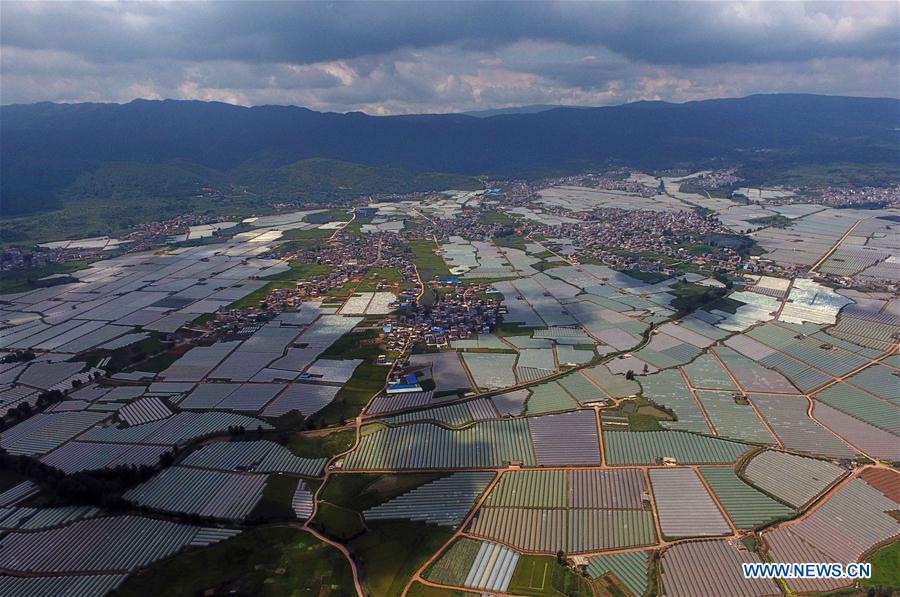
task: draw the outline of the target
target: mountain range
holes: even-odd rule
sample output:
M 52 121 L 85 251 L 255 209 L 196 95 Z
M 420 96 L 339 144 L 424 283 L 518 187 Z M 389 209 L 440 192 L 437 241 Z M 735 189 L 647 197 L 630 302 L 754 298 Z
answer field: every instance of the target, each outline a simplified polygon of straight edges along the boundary
M 399 116 L 372 116 L 361 113 L 324 113 L 293 106 L 244 107 L 215 102 L 136 100 L 126 104 L 19 104 L 0 107 L 0 209 L 5 216 L 41 211 L 84 197 L 178 196 L 206 186 L 242 188 L 279 197 L 309 183 L 317 195 L 398 190 L 424 190 L 465 185 L 473 176 L 532 177 L 620 165 L 650 170 L 683 167 L 698 168 L 737 165 L 751 173 L 823 164 L 887 165 L 889 178 L 898 179 L 900 99 L 780 94 L 683 103 L 641 102 L 602 108 L 556 108 L 490 115 L 434 114 Z

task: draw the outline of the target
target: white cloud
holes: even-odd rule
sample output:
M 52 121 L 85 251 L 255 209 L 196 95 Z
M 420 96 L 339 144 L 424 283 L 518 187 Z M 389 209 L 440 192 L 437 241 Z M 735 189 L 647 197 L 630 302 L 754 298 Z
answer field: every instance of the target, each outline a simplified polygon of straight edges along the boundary
M 881 96 L 898 96 L 898 3 L 563 3 L 298 4 L 294 3 L 3 3 L 0 24 L 0 99 L 4 103 L 42 101 L 128 101 L 137 97 L 217 100 L 246 105 L 270 103 L 302 105 L 321 110 L 360 110 L 376 114 L 459 111 L 533 104 L 604 105 L 644 99 L 681 101 L 756 93 L 793 92 Z

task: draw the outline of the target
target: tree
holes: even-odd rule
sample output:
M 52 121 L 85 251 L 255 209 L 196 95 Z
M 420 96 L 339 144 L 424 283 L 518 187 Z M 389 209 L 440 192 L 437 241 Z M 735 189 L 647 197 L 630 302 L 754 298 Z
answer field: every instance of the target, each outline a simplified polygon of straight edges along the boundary
M 633 381 L 635 378 L 635 374 L 633 370 L 629 369 L 626 373 L 625 378 L 627 379 L 625 380 Z

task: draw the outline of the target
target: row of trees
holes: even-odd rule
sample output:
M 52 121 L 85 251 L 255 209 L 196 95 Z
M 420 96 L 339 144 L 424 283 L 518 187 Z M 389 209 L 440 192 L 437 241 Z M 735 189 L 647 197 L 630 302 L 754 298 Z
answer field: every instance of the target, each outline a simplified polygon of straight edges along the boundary
M 44 488 L 48 489 L 63 504 L 93 505 L 112 511 L 120 511 L 129 507 L 129 503 L 120 496 L 124 491 L 150 478 L 156 471 L 156 467 L 147 465 L 123 465 L 107 469 L 77 472 L 68 474 L 33 457 L 22 455 L 12 455 L 0 446 L 0 470 L 8 470 L 27 477 Z
M 24 400 L 14 407 L 9 410 L 6 414 L 0 417 L 0 429 L 4 429 L 26 419 L 32 415 L 36 409 L 40 410 L 63 400 L 65 396 L 64 392 L 57 390 L 48 390 L 40 394 L 37 399 L 34 407 L 28 402 Z

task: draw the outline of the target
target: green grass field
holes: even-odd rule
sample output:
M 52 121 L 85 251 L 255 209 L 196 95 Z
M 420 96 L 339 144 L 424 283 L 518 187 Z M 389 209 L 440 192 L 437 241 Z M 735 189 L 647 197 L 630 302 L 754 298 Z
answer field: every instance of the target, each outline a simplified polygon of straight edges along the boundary
M 338 506 L 328 502 L 323 499 L 319 503 L 315 518 L 312 522 L 315 527 L 329 537 L 345 543 L 366 532 L 366 527 L 359 512 Z
M 371 595 L 390 597 L 399 595 L 413 573 L 434 553 L 449 540 L 453 533 L 452 529 L 402 521 L 378 521 L 368 523 L 369 531 L 350 542 L 350 548 L 361 559 L 363 581 Z
M 159 353 L 148 359 L 131 365 L 128 369 L 156 373 L 162 372 L 173 364 L 183 356 L 183 352 L 175 352 L 167 350 Z
M 509 225 L 515 223 L 515 220 L 505 213 L 497 210 L 483 211 L 478 217 L 478 221 L 483 224 L 494 224 Z
M 269 478 L 264 489 L 262 497 L 249 516 L 249 520 L 261 522 L 274 519 L 295 519 L 295 514 L 291 504 L 294 492 L 298 484 L 299 478 L 286 475 L 272 474 Z
M 867 559 L 872 565 L 872 578 L 861 580 L 860 585 L 863 589 L 875 588 L 884 588 L 896 590 L 900 590 L 900 541 L 897 541 L 880 549 Z
M 355 433 L 352 429 L 351 430 L 337 431 L 324 435 L 296 434 L 292 436 L 287 446 L 293 453 L 301 457 L 314 458 L 329 457 L 347 450 L 354 444 Z
M 508 592 L 513 594 L 540 597 L 558 597 L 562 596 L 579 597 L 589 597 L 593 594 L 587 580 L 557 562 L 556 558 L 548 556 L 522 555 L 519 560 L 509 585 Z
M 413 253 L 415 262 L 420 275 L 425 281 L 433 277 L 447 277 L 451 275 L 449 269 L 443 259 L 434 252 L 437 248 L 435 244 L 432 240 L 422 239 L 410 240 L 408 244 Z
M 438 478 L 442 474 L 371 474 L 339 473 L 331 476 L 319 495 L 324 508 L 320 508 L 314 522 L 325 534 L 344 541 L 361 562 L 363 580 L 371 595 L 386 596 L 399 595 L 411 574 L 452 536 L 452 529 L 404 521 L 362 521 L 361 512 Z
M 375 364 L 381 351 L 378 345 L 363 343 L 373 337 L 378 332 L 369 331 L 362 333 L 345 335 L 336 342 L 321 357 L 343 359 L 360 358 L 365 361 L 356 369 L 348 382 L 344 384 L 331 403 L 310 418 L 317 427 L 338 424 L 342 421 L 349 421 L 355 418 L 372 397 L 383 388 L 386 382 L 388 367 Z
M 245 531 L 239 536 L 206 548 L 188 551 L 157 563 L 127 579 L 116 593 L 122 597 L 157 595 L 180 597 L 191 597 L 213 591 L 218 594 L 264 595 L 273 597 L 311 595 L 319 597 L 341 597 L 355 593 L 349 565 L 339 551 L 299 529 L 283 527 L 267 527 Z
M 498 236 L 493 239 L 493 243 L 497 246 L 519 249 L 525 251 L 526 242 L 524 238 L 514 234 L 503 236 Z
M 321 492 L 320 497 L 324 500 L 346 508 L 362 511 L 384 502 L 424 484 L 435 480 L 444 476 L 439 473 L 394 474 L 378 473 L 341 473 L 332 475 Z
M 666 279 L 669 277 L 664 274 L 657 272 L 647 272 L 635 269 L 629 269 L 622 272 L 632 278 L 650 283 L 655 283 Z

